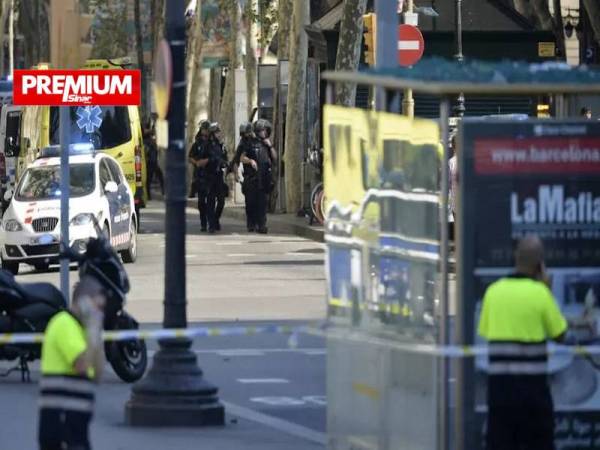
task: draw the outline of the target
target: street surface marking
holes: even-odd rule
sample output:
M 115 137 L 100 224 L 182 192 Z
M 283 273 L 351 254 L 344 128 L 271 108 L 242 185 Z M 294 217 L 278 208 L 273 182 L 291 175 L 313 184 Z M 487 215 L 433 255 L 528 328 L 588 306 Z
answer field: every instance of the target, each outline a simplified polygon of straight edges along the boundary
M 239 241 L 227 241 L 223 242 L 216 242 L 216 245 L 219 246 L 230 246 L 241 245 L 245 242 Z
M 234 253 L 232 254 L 227 254 L 227 257 L 247 257 L 256 256 L 256 254 L 242 253 Z
M 186 255 L 186 258 L 197 258 L 197 255 L 189 254 L 191 255 Z
M 326 406 L 327 404 L 326 397 L 321 395 L 309 395 L 298 398 L 286 396 L 274 396 L 254 397 L 250 398 L 250 401 L 276 407 L 284 407 L 286 406 L 290 407 L 297 406 Z
M 297 424 L 270 416 L 245 407 L 222 401 L 227 412 L 241 418 L 259 423 L 300 438 L 323 445 L 327 444 L 327 437 L 325 433 L 322 433 Z
M 226 356 L 230 357 L 235 356 L 265 356 L 270 353 L 299 353 L 308 356 L 322 356 L 327 354 L 326 349 L 314 348 L 267 348 L 265 349 L 214 349 L 194 350 L 194 353 L 199 355 L 204 354 L 213 354 L 221 356 Z M 157 352 L 153 350 L 148 350 L 148 355 L 152 356 Z
M 327 353 L 326 349 L 303 349 L 305 350 L 299 349 L 298 351 L 305 354 L 309 356 L 317 356 L 326 355 Z
M 237 379 L 238 382 L 244 384 L 285 384 L 289 383 L 289 380 L 281 378 L 241 378 Z
M 222 350 L 212 351 L 209 353 L 215 353 L 221 356 L 265 356 L 265 354 L 262 350 L 254 349 L 231 349 L 227 350 Z M 200 352 L 195 352 L 198 353 Z M 210 352 L 205 352 L 208 353 Z

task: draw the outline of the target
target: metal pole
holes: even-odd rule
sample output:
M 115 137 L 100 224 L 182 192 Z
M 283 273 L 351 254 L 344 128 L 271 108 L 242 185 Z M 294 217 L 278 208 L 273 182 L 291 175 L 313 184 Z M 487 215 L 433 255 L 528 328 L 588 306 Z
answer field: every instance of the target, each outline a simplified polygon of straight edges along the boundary
M 375 10 L 377 23 L 376 48 L 376 68 L 393 68 L 397 66 L 398 16 L 398 3 L 390 0 L 375 0 Z M 377 109 L 384 110 L 382 92 L 382 88 L 376 88 L 376 97 Z
M 412 89 L 405 89 L 403 95 L 402 108 L 403 114 L 411 118 L 415 117 L 414 116 L 414 102 L 413 93 Z M 407 5 L 407 13 L 413 14 L 414 10 L 414 4 L 413 0 L 408 0 Z
M 59 132 L 61 148 L 60 167 L 60 189 L 61 193 L 60 202 L 61 244 L 62 251 L 68 249 L 70 245 L 69 232 L 69 224 L 70 220 L 69 215 L 70 181 L 69 158 L 70 128 L 70 108 L 66 106 L 59 107 Z M 67 258 L 60 258 L 60 288 L 65 298 L 68 305 L 69 303 L 70 295 L 69 272 L 70 260 Z
M 463 62 L 464 58 L 463 51 L 462 28 L 462 0 L 455 0 L 455 40 L 456 50 L 455 59 L 459 62 Z M 460 93 L 457 99 L 457 103 L 454 109 L 455 115 L 459 117 L 463 117 L 465 112 L 465 101 L 464 94 Z
M 167 35 L 172 56 L 173 76 L 170 105 L 167 119 L 169 123 L 168 137 L 169 141 L 166 164 L 167 178 L 166 182 L 165 257 L 165 285 L 164 317 L 163 324 L 165 328 L 187 327 L 186 309 L 186 274 L 185 241 L 186 226 L 185 217 L 185 208 L 187 201 L 186 182 L 187 166 L 185 146 L 186 96 L 185 63 L 185 27 L 182 12 L 181 18 L 173 17 L 179 6 L 183 7 L 183 1 L 169 1 L 167 7 Z
M 186 102 L 185 59 L 186 38 L 184 14 L 185 10 L 185 0 L 170 0 L 166 6 L 166 33 L 171 53 L 172 72 L 173 76 L 169 111 L 167 117 L 169 124 L 169 146 L 167 152 L 167 170 L 165 236 L 165 294 L 163 327 L 168 328 L 179 328 L 187 326 L 186 308 L 185 209 L 187 201 L 186 178 L 187 167 L 185 143 Z M 192 341 L 188 339 L 159 340 L 160 349 L 154 357 L 153 365 L 147 376 L 133 387 L 132 396 L 126 407 L 126 422 L 138 426 L 203 426 L 224 424 L 224 408 L 217 398 L 218 389 L 203 378 L 203 373 L 197 363 L 197 356 L 191 349 Z
M 12 78 L 14 67 L 14 0 L 10 0 L 9 23 L 9 74 Z
M 440 256 L 441 260 L 440 269 L 441 274 L 440 299 L 441 308 L 440 329 L 440 344 L 444 346 L 449 345 L 450 341 L 449 330 L 448 260 L 449 254 L 448 232 L 449 172 L 448 164 L 449 154 L 449 129 L 450 99 L 444 96 L 440 105 L 440 115 L 443 146 L 444 150 L 442 159 L 441 184 L 442 204 L 440 210 L 440 231 L 441 249 Z M 444 450 L 449 449 L 449 382 L 449 363 L 447 358 L 443 358 L 440 365 L 440 418 L 439 449 Z

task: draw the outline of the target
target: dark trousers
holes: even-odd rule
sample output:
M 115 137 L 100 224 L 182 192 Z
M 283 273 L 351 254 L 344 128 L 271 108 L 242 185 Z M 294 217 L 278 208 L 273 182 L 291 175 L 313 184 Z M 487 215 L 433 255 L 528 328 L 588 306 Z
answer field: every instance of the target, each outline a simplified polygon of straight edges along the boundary
M 207 194 L 206 199 L 206 218 L 208 225 L 208 229 L 214 231 L 218 229 L 217 203 L 218 195 L 218 190 L 213 187 L 210 187 Z
M 147 190 L 149 200 L 152 196 L 151 193 L 151 189 L 152 183 L 155 177 L 159 181 L 161 192 L 164 196 L 164 179 L 162 171 L 158 164 L 149 164 L 147 167 Z
M 490 407 L 488 415 L 487 450 L 555 450 L 554 443 L 554 419 L 552 410 L 542 409 L 534 407 L 525 408 L 519 407 L 499 407 Z
M 225 201 L 225 197 L 226 196 L 221 193 L 220 192 L 217 196 L 216 201 L 216 211 L 215 209 L 216 220 L 217 224 L 220 224 L 220 219 L 222 215 L 224 209 Z
M 545 377 L 539 377 L 539 381 L 533 376 L 493 376 L 488 378 L 488 412 L 486 441 L 488 450 L 554 450 L 554 416 L 552 399 Z
M 90 450 L 90 445 L 88 436 L 89 424 L 91 417 L 89 413 L 51 409 L 41 409 L 39 417 L 38 440 L 39 440 L 40 450 Z
M 208 189 L 204 188 L 205 187 L 199 188 L 197 184 L 196 189 L 197 187 L 198 208 L 200 216 L 201 228 L 206 229 L 207 227 L 207 222 L 208 200 Z
M 266 214 L 267 212 L 267 202 L 268 194 L 259 189 L 249 189 L 245 198 L 246 204 L 247 223 L 249 228 L 262 229 L 266 228 L 267 220 Z

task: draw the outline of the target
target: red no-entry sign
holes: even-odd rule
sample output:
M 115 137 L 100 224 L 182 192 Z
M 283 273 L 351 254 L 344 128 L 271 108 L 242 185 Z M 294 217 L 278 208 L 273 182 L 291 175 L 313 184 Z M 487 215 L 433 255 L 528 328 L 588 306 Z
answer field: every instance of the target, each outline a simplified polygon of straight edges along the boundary
M 403 24 L 399 26 L 398 33 L 398 60 L 400 65 L 405 66 L 412 66 L 421 59 L 424 51 L 424 39 L 419 29 L 411 25 Z

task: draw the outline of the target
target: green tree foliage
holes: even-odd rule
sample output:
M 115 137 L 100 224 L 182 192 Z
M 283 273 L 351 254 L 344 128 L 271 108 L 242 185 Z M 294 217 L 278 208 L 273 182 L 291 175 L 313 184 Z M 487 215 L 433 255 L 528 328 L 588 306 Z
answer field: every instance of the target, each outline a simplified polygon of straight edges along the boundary
M 91 58 L 113 58 L 128 55 L 127 11 L 127 2 L 123 0 L 118 1 L 114 0 L 89 0 L 91 12 L 95 13 L 95 17 L 92 26 L 92 40 L 93 46 Z

